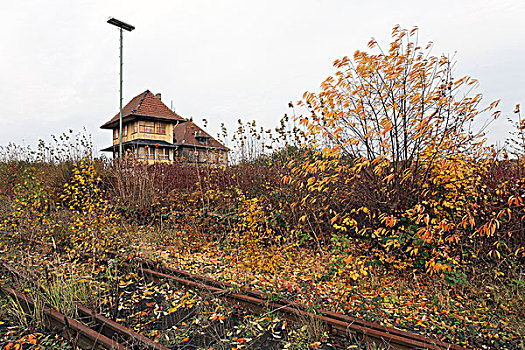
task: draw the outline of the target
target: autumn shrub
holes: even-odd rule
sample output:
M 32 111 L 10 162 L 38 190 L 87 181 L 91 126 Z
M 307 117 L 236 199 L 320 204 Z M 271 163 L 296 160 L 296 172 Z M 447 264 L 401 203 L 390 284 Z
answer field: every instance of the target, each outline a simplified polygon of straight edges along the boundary
M 90 160 L 84 157 L 79 163 L 75 164 L 70 181 L 64 185 L 59 208 L 68 214 L 63 223 L 67 229 L 67 234 L 64 238 L 71 248 L 73 253 L 91 253 L 95 255 L 102 253 L 109 247 L 113 247 L 119 242 L 118 231 L 118 218 L 109 202 L 105 197 L 100 185 L 101 179 L 97 174 L 94 163 Z
M 286 161 L 299 152 L 288 148 L 281 153 L 275 153 L 268 157 L 260 157 L 251 161 L 244 161 L 226 168 L 201 166 L 197 167 L 182 163 L 149 165 L 143 162 L 132 160 L 110 164 L 102 183 L 112 204 L 127 222 L 143 225 L 153 225 L 162 230 L 169 230 L 178 234 L 168 235 L 162 239 L 162 244 L 177 246 L 179 238 L 184 235 L 184 242 L 192 241 L 190 246 L 194 249 L 211 242 L 221 242 L 228 250 L 228 245 L 245 258 L 250 268 L 273 273 L 282 261 L 282 246 L 286 249 L 293 241 L 294 231 L 291 216 L 297 216 L 290 204 L 293 200 L 292 188 L 281 181 L 282 174 L 290 173 Z
M 11 161 L 5 162 L 0 162 L 0 196 L 12 198 L 16 184 L 21 183 L 24 170 L 29 166 L 25 162 Z
M 495 243 L 493 237 L 502 238 L 507 234 L 499 230 L 505 212 L 493 212 L 493 197 L 487 198 L 485 178 L 496 162 L 490 149 L 483 146 L 483 130 L 472 127 L 482 114 L 498 106 L 496 101 L 480 110 L 481 94 L 469 95 L 478 83 L 470 77 L 454 78 L 454 62 L 447 57 L 431 56 L 429 43 L 424 49 L 417 42 L 417 29 L 408 31 L 395 26 L 389 50 L 384 50 L 372 39 L 368 47 L 377 49 L 378 53 L 355 52 L 353 62 L 348 56 L 334 62 L 337 72 L 322 83 L 320 93 L 306 93 L 301 104 L 307 108 L 308 114 L 297 119 L 314 141 L 309 144 L 312 156 L 294 164 L 290 175 L 282 179 L 304 194 L 296 204 L 305 215 L 301 218 L 319 231 L 332 236 L 335 243 L 334 260 L 337 270 L 356 279 L 364 258 L 368 267 L 376 264 L 393 266 L 400 269 L 423 269 L 430 273 L 453 273 L 476 253 L 474 242 L 480 243 L 479 252 L 489 255 Z M 360 251 L 350 253 L 357 246 Z
M 73 217 L 68 206 L 65 211 L 62 200 L 64 193 L 64 188 L 68 190 L 68 183 L 78 182 L 78 178 L 72 180 L 74 176 L 79 176 L 73 172 L 81 162 L 83 166 L 89 162 L 95 168 L 99 170 L 105 167 L 104 161 L 92 159 L 92 146 L 89 135 L 85 133 L 75 133 L 71 130 L 57 137 L 52 136 L 52 141 L 48 143 L 40 140 L 36 149 L 11 144 L 5 147 L 0 147 L 0 185 L 2 201 L 2 207 L 1 216 L 4 229 L 24 237 L 29 237 L 43 240 L 62 241 L 69 236 L 70 229 L 81 229 L 69 221 Z M 84 186 L 83 190 L 99 191 L 98 184 L 94 186 Z M 80 198 L 80 192 L 76 196 Z
M 474 252 L 473 257 L 480 260 L 500 260 L 509 263 L 507 258 L 512 257 L 524 260 L 525 247 L 523 243 L 525 238 L 525 207 L 523 201 L 525 197 L 525 175 L 523 167 L 517 159 L 504 159 L 492 163 L 488 169 L 482 174 L 478 191 L 479 195 L 476 202 L 471 221 L 476 225 L 476 234 L 471 238 Z
M 49 217 L 50 201 L 49 193 L 37 176 L 37 169 L 30 167 L 25 167 L 20 172 L 19 182 L 14 183 L 11 198 L 10 207 L 4 214 L 2 228 L 21 236 L 34 238 L 48 235 L 52 230 L 54 226 L 54 221 Z
M 133 222 L 140 224 L 159 224 L 162 220 L 169 221 L 170 217 L 180 215 L 179 207 L 181 196 L 202 190 L 202 186 L 209 186 L 207 178 L 212 171 L 216 173 L 213 177 L 217 182 L 220 175 L 221 169 L 214 170 L 204 167 L 187 166 L 181 163 L 169 164 L 155 164 L 151 165 L 132 159 L 121 162 L 114 162 L 109 168 L 107 176 L 104 180 L 104 186 L 108 191 L 109 196 L 123 216 Z
M 229 235 L 229 240 L 236 251 L 236 255 L 240 258 L 241 264 L 251 270 L 258 272 L 276 272 L 284 261 L 283 252 L 286 248 L 286 238 L 279 234 L 276 228 L 279 226 L 273 224 L 270 215 L 257 197 L 253 198 L 247 198 L 245 194 L 238 190 L 237 196 L 241 202 L 237 210 L 237 214 L 238 218 L 236 227 L 232 229 Z M 275 250 L 275 245 L 279 245 L 281 249 Z
M 280 186 L 280 170 L 276 167 L 246 162 L 226 168 L 187 165 L 183 163 L 149 165 L 139 161 L 116 162 L 109 167 L 103 180 L 103 187 L 108 191 L 108 195 L 123 215 L 130 220 L 140 224 L 159 224 L 162 219 L 165 224 L 174 223 L 183 216 L 196 216 L 205 221 L 210 221 L 210 216 L 229 216 L 232 208 L 237 207 L 231 203 L 235 200 L 237 189 L 254 197 L 266 194 L 270 188 Z
M 85 131 L 77 133 L 70 130 L 58 136 L 51 135 L 51 142 L 39 141 L 37 147 L 23 146 L 11 143 L 6 146 L 0 146 L 0 196 L 5 196 L 11 198 L 15 195 L 15 187 L 23 182 L 28 171 L 32 172 L 33 176 L 48 193 L 50 197 L 50 205 L 58 201 L 58 197 L 65 183 L 69 181 L 74 164 L 79 162 L 84 158 L 93 159 L 93 147 L 90 136 Z M 96 169 L 104 168 L 105 164 L 102 160 L 95 160 Z

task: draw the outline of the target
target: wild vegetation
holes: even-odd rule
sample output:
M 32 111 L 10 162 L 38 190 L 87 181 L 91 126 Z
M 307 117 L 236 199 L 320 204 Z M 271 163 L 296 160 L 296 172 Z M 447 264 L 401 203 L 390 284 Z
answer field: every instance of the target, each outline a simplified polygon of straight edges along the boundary
M 11 145 L 0 150 L 0 213 L 4 246 L 21 235 L 66 246 L 72 259 L 81 252 L 103 257 L 106 248 L 138 253 L 187 270 L 309 304 L 314 309 L 321 307 L 421 333 L 468 347 L 512 349 L 525 347 L 525 203 L 525 125 L 518 105 L 509 118 L 514 130 L 503 149 L 487 144 L 484 138 L 492 119 L 499 117 L 498 101 L 484 104 L 475 79 L 454 76 L 454 59 L 432 56 L 431 45 L 419 46 L 416 29 L 410 31 L 395 27 L 389 47 L 382 47 L 373 39 L 369 44 L 370 53 L 362 51 L 334 61 L 335 73 L 321 84 L 321 92 L 307 92 L 274 131 L 259 129 L 255 122 L 242 123 L 232 137 L 235 163 L 226 168 L 193 167 L 186 164 L 147 165 L 130 159 L 114 162 L 94 157 L 88 136 L 65 134 L 50 144 L 41 143 L 36 151 Z M 326 335 L 314 330 L 301 335 L 301 348 L 327 346 Z M 94 260 L 90 274 L 83 278 L 96 280 L 97 267 Z

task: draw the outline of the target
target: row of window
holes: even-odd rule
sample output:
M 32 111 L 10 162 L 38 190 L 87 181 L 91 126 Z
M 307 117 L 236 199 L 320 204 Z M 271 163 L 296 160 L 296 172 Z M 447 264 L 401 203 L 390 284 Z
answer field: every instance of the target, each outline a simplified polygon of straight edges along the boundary
M 214 163 L 218 163 L 223 161 L 223 153 L 215 154 L 211 152 L 202 153 L 197 150 L 186 150 L 179 154 L 179 151 L 175 151 L 174 157 L 181 160 L 185 159 L 191 161 Z M 136 155 L 138 159 L 151 160 L 170 160 L 169 149 L 167 148 L 140 146 L 136 151 Z
M 133 133 L 137 133 L 139 131 L 143 133 L 157 134 L 166 135 L 166 123 L 149 121 L 139 121 L 139 123 L 133 123 Z M 128 130 L 129 124 L 123 124 L 123 135 L 125 138 L 128 134 Z M 114 139 L 119 139 L 119 128 L 114 128 Z
M 139 121 L 139 131 L 144 133 L 165 134 L 166 134 L 166 124 L 161 122 L 145 121 Z M 134 132 L 137 132 L 137 125 L 135 122 L 134 127 Z
M 152 159 L 165 160 L 169 160 L 169 149 L 167 148 L 142 147 L 139 147 L 138 150 L 138 158 L 141 159 Z

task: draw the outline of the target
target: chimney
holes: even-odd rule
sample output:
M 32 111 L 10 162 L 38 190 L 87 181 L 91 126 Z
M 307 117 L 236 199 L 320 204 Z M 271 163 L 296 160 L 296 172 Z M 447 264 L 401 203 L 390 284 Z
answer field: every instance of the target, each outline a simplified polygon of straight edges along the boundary
M 155 98 L 158 98 L 156 99 L 161 100 L 161 93 L 157 93 L 156 95 L 155 93 Z

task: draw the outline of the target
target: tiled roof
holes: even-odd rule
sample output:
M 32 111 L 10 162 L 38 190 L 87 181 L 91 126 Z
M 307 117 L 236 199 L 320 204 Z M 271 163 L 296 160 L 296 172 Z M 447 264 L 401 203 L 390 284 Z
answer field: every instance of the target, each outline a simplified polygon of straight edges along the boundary
M 181 123 L 174 126 L 173 134 L 174 138 L 174 144 L 184 146 L 209 147 L 227 150 L 229 149 L 216 140 L 203 130 L 191 121 L 187 121 L 182 123 Z M 201 143 L 196 139 L 199 137 L 208 138 L 208 144 Z
M 123 108 L 122 112 L 123 118 L 133 115 L 138 116 L 143 116 L 166 119 L 171 119 L 181 121 L 186 120 L 169 109 L 161 100 L 157 98 L 148 90 L 136 96 Z M 101 128 L 109 128 L 119 120 L 120 113 L 119 111 L 112 119 L 101 126 Z

